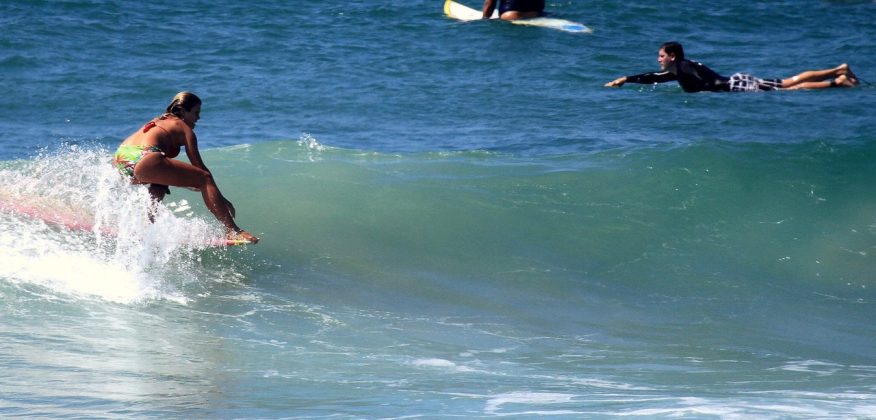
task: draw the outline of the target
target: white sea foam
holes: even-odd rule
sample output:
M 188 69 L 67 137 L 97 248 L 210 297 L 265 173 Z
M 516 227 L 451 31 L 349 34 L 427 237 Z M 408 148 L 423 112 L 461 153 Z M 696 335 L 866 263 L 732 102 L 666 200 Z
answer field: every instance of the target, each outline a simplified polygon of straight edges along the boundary
M 311 150 L 322 151 L 326 148 L 318 142 L 311 134 L 307 133 L 303 133 L 299 139 L 297 144 L 304 146 Z
M 324 151 L 326 148 L 317 141 L 313 136 L 308 133 L 303 133 L 298 141 L 298 145 L 305 147 L 308 151 L 307 157 L 310 162 L 314 162 L 320 160 L 319 153 Z
M 222 235 L 218 227 L 198 218 L 178 216 L 192 209 L 185 200 L 156 208 L 153 224 L 146 217 L 151 200 L 145 187 L 129 185 L 106 161 L 107 151 L 85 150 L 74 146 L 68 151 L 44 155 L 33 161 L 15 163 L 0 171 L 0 198 L 4 215 L 0 224 L 0 278 L 42 286 L 59 293 L 97 298 L 120 303 L 131 303 L 154 299 L 167 299 L 179 302 L 187 301 L 178 289 L 180 285 L 193 278 L 196 259 L 194 252 L 211 238 Z
M 418 359 L 413 361 L 412 365 L 419 367 L 424 367 L 445 369 L 454 372 L 477 372 L 477 370 L 466 366 L 460 365 L 451 361 L 443 359 L 431 358 L 433 359 Z
M 55 237 L 31 233 L 26 236 L 26 246 L 20 246 L 23 242 L 15 241 L 10 230 L 4 229 L 0 234 L 0 258 L 4 263 L 0 265 L 0 278 L 37 284 L 66 294 L 94 296 L 114 302 L 128 303 L 155 295 L 155 291 L 146 277 L 140 273 L 130 271 L 124 267 L 91 254 L 86 250 L 67 247 L 65 243 L 58 243 Z
M 566 404 L 573 403 L 577 395 L 565 393 L 532 392 L 528 391 L 516 391 L 514 392 L 506 393 L 493 396 L 486 402 L 484 410 L 486 414 L 493 415 L 512 415 L 516 416 L 529 415 L 566 415 L 581 414 L 581 412 L 568 409 L 559 409 L 553 410 L 545 409 L 544 406 L 554 404 Z M 516 410 L 504 412 L 504 407 L 509 405 L 518 406 L 535 405 L 542 408 L 534 410 L 523 409 L 521 410 Z
M 790 362 L 774 370 L 780 370 L 805 373 L 812 373 L 821 376 L 827 376 L 835 373 L 841 370 L 844 366 L 833 363 L 830 363 L 813 360 L 804 360 L 802 361 L 798 361 Z

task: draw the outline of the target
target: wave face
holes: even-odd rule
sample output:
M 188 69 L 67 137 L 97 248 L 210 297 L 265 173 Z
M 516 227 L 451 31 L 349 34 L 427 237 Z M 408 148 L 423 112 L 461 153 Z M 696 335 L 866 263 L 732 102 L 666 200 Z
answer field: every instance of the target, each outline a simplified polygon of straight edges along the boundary
M 108 318 L 134 331 L 180 321 L 189 326 L 176 339 L 197 342 L 199 367 L 180 368 L 181 382 L 204 381 L 221 392 L 231 392 L 206 369 L 239 369 L 238 364 L 211 354 L 212 336 L 194 326 L 225 332 L 224 352 L 262 357 L 280 352 L 281 360 L 247 362 L 241 380 L 250 384 L 321 381 L 334 399 L 347 391 L 329 371 L 339 365 L 380 362 L 358 380 L 383 382 L 404 389 L 406 382 L 448 381 L 475 394 L 454 409 L 492 415 L 561 415 L 610 414 L 617 394 L 637 405 L 630 415 L 675 415 L 707 412 L 722 415 L 819 415 L 825 413 L 855 413 L 876 398 L 866 387 L 873 379 L 873 246 L 876 229 L 867 192 L 876 177 L 871 163 L 876 150 L 869 142 L 834 147 L 821 143 L 782 145 L 710 143 L 528 159 L 495 152 L 439 152 L 390 154 L 326 147 L 309 137 L 211 150 L 206 154 L 224 192 L 237 205 L 240 224 L 264 237 L 257 246 L 220 251 L 188 246 L 182 238 L 219 232 L 195 193 L 175 189 L 154 225 L 144 219 L 149 203 L 143 188 L 126 185 L 106 163 L 107 150 L 78 147 L 4 165 L 1 175 L 8 195 L 63 204 L 94 223 L 79 232 L 6 211 L 2 221 L 3 295 L 12 302 L 40 302 L 64 322 L 96 326 Z M 174 346 L 142 369 L 157 376 L 189 351 Z M 190 398 L 188 384 L 173 397 L 223 416 L 240 412 L 219 403 Z M 464 379 L 502 381 L 509 391 L 490 393 Z M 282 400 L 303 391 L 296 386 L 262 391 Z M 45 320 L 23 318 L 7 311 L 21 328 Z M 142 345 L 141 339 L 118 338 L 121 349 Z M 131 225 L 128 234 L 105 235 L 106 228 Z M 751 407 L 760 400 L 802 408 Z M 81 392 L 96 392 L 96 382 L 84 381 L 76 386 Z M 147 404 L 144 413 L 182 412 Z M 118 379 L 127 374 L 121 367 L 100 377 Z M 146 388 L 165 382 L 154 377 L 135 384 Z M 242 413 L 277 414 L 261 405 Z M 411 389 L 386 398 L 396 404 Z M 65 353 L 50 345 L 38 354 Z M 690 374 L 706 379 L 709 385 L 690 380 Z M 82 308 L 99 315 L 81 319 Z M 56 370 L 48 375 L 61 380 L 67 375 Z M 96 352 L 116 361 L 109 349 Z M 68 335 L 53 325 L 52 334 Z
M 303 142 L 276 142 L 225 150 L 217 156 L 222 162 L 241 159 L 249 162 L 229 171 L 237 189 L 258 185 L 245 197 L 254 229 L 266 232 L 265 254 L 283 260 L 287 253 L 315 260 L 326 254 L 335 268 L 344 267 L 360 274 L 396 271 L 401 275 L 425 271 L 443 276 L 475 278 L 493 282 L 530 279 L 550 289 L 558 282 L 573 289 L 592 281 L 625 288 L 702 297 L 722 294 L 823 294 L 852 302 L 868 298 L 874 229 L 873 200 L 866 195 L 875 174 L 871 164 L 875 149 L 867 143 L 832 147 L 822 143 L 783 145 L 710 143 L 540 158 L 524 158 L 488 152 L 448 152 L 385 154 L 328 148 Z

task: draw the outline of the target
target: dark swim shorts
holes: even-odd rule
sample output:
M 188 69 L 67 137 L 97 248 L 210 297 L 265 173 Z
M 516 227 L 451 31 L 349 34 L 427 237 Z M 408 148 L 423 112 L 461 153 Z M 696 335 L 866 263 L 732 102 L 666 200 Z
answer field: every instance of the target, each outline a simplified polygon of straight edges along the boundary
M 508 11 L 527 12 L 542 12 L 545 7 L 545 0 L 501 0 L 499 6 L 499 13 L 500 15 Z

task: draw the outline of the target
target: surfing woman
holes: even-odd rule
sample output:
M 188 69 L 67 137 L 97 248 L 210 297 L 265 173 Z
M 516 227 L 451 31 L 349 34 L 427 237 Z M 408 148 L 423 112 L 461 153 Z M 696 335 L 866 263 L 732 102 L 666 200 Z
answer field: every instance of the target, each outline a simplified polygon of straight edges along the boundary
M 854 87 L 860 82 L 846 63 L 830 69 L 807 71 L 786 79 L 761 79 L 746 73 L 736 73 L 729 77 L 722 76 L 700 63 L 686 59 L 682 45 L 674 41 L 662 44 L 658 52 L 658 62 L 661 67 L 661 72 L 623 76 L 604 85 L 608 87 L 619 87 L 626 83 L 650 84 L 677 81 L 685 92 L 713 91 L 718 92 L 745 92 L 793 89 L 818 89 L 836 87 Z
M 114 163 L 118 170 L 135 184 L 151 184 L 148 191 L 155 201 L 160 202 L 169 191 L 168 186 L 184 187 L 201 192 L 206 205 L 211 212 L 225 227 L 228 239 L 241 239 L 256 243 L 258 238 L 238 227 L 234 221 L 235 208 L 220 192 L 210 172 L 203 163 L 198 149 L 196 136 L 193 130 L 200 117 L 201 101 L 195 94 L 188 92 L 180 92 L 173 99 L 166 109 L 166 113 L 148 122 L 122 142 L 114 156 Z M 190 164 L 176 159 L 183 146 Z

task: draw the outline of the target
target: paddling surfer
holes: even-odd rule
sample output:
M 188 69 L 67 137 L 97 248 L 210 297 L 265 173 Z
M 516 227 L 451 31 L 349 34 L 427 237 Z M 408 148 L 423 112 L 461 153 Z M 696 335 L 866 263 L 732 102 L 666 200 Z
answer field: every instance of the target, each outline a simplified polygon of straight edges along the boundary
M 744 92 L 801 89 L 818 89 L 836 87 L 854 87 L 859 83 L 857 78 L 846 63 L 830 69 L 807 71 L 786 79 L 762 79 L 746 73 L 736 73 L 729 77 L 722 76 L 700 63 L 686 59 L 682 45 L 676 42 L 667 42 L 660 46 L 657 60 L 661 68 L 661 72 L 645 73 L 629 76 L 623 76 L 605 84 L 606 87 L 619 87 L 626 83 L 650 84 L 677 81 L 685 92 L 711 91 L 716 92 Z

